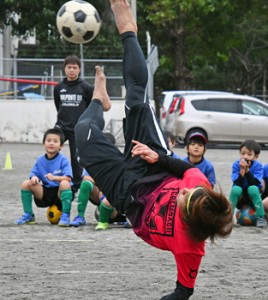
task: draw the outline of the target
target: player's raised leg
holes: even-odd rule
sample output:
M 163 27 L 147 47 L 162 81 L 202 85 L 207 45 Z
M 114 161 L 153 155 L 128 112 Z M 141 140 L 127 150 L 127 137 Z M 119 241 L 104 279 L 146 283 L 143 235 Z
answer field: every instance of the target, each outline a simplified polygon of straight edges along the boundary
M 95 69 L 95 78 L 94 87 L 93 96 L 92 100 L 97 99 L 101 101 L 103 106 L 103 110 L 106 111 L 110 110 L 111 106 L 111 102 L 109 96 L 107 92 L 106 85 L 106 77 L 104 73 L 102 68 L 100 66 L 96 66 Z
M 147 86 L 148 82 L 148 73 L 146 61 L 143 53 L 137 38 L 137 27 L 136 22 L 134 18 L 129 4 L 127 0 L 110 0 L 112 10 L 115 18 L 115 22 L 121 37 L 124 49 L 123 62 L 123 74 L 124 82 L 126 89 L 126 96 L 125 109 L 127 116 L 130 110 L 134 105 L 146 103 L 149 104 L 149 102 L 146 91 Z
M 89 136 L 90 128 L 89 124 L 93 123 L 102 131 L 104 127 L 104 121 L 103 112 L 110 110 L 111 106 L 111 102 L 106 88 L 106 77 L 103 70 L 100 66 L 95 66 L 95 78 L 93 96 L 92 100 L 85 112 L 81 115 L 75 128 L 76 145 L 79 150 L 83 147 L 83 143 L 87 140 Z
M 133 16 L 132 13 L 130 6 L 127 0 L 110 0 L 111 6 L 111 8 L 115 17 L 115 19 L 116 25 L 120 34 L 125 33 L 123 32 L 131 31 L 137 33 L 137 26 Z

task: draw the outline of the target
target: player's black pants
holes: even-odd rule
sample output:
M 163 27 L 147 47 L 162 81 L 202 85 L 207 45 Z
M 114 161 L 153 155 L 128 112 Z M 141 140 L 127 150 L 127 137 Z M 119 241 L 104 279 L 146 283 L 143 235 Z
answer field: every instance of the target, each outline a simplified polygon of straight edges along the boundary
M 96 100 L 92 101 L 85 112 L 81 116 L 75 128 L 76 145 L 78 150 L 78 158 L 81 165 L 84 166 L 96 182 L 96 184 L 106 196 L 112 205 L 116 207 L 121 213 L 124 209 L 125 200 L 130 196 L 130 187 L 133 182 L 144 176 L 156 172 L 155 166 L 150 165 L 138 157 L 135 158 L 131 157 L 132 140 L 137 140 L 147 145 L 156 151 L 167 153 L 168 146 L 160 128 L 159 124 L 146 96 L 146 90 L 148 78 L 148 73 L 145 59 L 135 34 L 131 32 L 127 32 L 122 35 L 122 40 L 124 49 L 123 66 L 123 75 L 126 88 L 126 99 L 125 106 L 126 118 L 124 126 L 125 146 L 123 155 L 117 147 L 105 138 L 102 132 L 104 127 L 103 108 L 100 101 Z

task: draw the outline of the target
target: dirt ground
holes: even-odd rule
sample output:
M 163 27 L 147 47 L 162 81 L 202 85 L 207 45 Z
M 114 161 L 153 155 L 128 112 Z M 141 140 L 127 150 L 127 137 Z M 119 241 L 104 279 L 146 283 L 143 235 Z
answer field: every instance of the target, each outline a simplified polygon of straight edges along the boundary
M 96 221 L 94 217 L 94 207 L 89 205 L 86 216 L 88 222 L 86 226 L 79 228 L 61 228 L 55 225 L 50 225 L 46 218 L 46 209 L 36 208 L 33 204 L 37 225 L 14 226 L 14 221 L 23 214 L 20 199 L 20 183 L 28 177 L 29 172 L 37 157 L 44 152 L 42 145 L 22 144 L 1 144 L 0 146 L 0 183 L 1 187 L 0 210 L 0 299 L 19 300 L 25 299 L 64 300 L 78 299 L 97 300 L 157 300 L 174 289 L 176 278 L 176 267 L 171 254 L 151 247 L 135 236 L 131 229 L 121 228 L 115 225 L 109 230 L 102 232 L 95 232 Z M 206 255 L 203 259 L 194 294 L 190 299 L 195 300 L 215 299 L 220 300 L 245 299 L 263 300 L 268 299 L 267 275 L 268 261 L 268 229 L 258 229 L 254 227 L 239 227 L 235 226 L 230 237 L 223 241 L 218 241 L 216 245 L 207 244 Z M 231 186 L 230 176 L 232 162 L 238 158 L 238 150 L 224 149 L 209 149 L 205 156 L 214 164 L 218 181 L 217 186 L 222 188 L 228 196 Z M 13 169 L 9 170 L 5 169 L 6 155 L 9 151 Z M 260 162 L 268 162 L 268 150 L 261 151 Z M 73 201 L 72 218 L 76 213 L 77 202 Z M 175 151 L 180 155 L 185 156 L 185 149 L 179 148 Z M 68 145 L 62 151 L 68 155 Z

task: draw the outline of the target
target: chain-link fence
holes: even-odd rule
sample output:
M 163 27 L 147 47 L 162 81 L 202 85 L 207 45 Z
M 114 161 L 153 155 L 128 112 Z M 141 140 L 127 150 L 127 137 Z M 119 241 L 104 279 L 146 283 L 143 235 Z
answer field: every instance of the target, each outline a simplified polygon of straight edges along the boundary
M 53 86 L 65 77 L 63 64 L 64 60 L 62 59 L 37 59 L 16 58 L 12 59 L 4 59 L 0 60 L 0 99 L 22 99 L 32 98 L 49 100 L 53 99 Z M 103 67 L 107 78 L 107 89 L 111 98 L 121 99 L 124 94 L 122 74 L 122 60 L 112 59 L 101 60 L 85 59 L 81 61 L 81 77 L 93 85 L 94 81 L 95 66 L 99 65 Z

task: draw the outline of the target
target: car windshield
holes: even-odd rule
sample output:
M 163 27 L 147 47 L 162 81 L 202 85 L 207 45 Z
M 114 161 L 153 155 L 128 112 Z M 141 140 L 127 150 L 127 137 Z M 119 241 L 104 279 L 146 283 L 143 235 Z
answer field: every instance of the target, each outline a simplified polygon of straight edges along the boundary
M 258 115 L 264 116 L 268 116 L 268 107 L 256 102 L 250 101 L 242 101 L 242 104 L 243 114 Z

